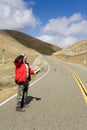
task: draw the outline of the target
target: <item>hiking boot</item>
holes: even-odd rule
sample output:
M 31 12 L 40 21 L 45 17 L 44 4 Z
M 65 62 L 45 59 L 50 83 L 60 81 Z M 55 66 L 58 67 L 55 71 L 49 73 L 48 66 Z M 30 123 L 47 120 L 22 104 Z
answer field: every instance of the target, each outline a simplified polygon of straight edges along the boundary
M 26 112 L 25 111 L 23 108 L 16 106 L 16 111 L 22 112 Z

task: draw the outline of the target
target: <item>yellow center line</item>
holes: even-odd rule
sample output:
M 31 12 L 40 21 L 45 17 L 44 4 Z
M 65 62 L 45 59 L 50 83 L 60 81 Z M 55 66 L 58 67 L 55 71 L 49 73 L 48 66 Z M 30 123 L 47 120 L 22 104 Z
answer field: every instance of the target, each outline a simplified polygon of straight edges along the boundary
M 68 67 L 65 66 L 66 69 L 72 74 L 78 85 L 81 91 L 85 101 L 87 104 L 87 89 L 86 88 L 76 73 Z

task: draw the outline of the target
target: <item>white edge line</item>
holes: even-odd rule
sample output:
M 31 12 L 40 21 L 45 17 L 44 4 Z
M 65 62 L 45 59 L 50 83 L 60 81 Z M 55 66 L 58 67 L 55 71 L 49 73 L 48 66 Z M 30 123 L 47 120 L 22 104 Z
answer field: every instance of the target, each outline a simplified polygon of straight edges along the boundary
M 30 84 L 31 87 L 33 85 L 40 80 L 49 72 L 50 68 L 49 64 L 46 62 L 48 67 L 48 69 L 46 73 L 41 76 L 41 77 Z M 16 96 L 17 96 L 17 93 L 13 95 L 12 96 L 1 103 L 0 102 L 0 106 L 4 105 L 6 103 Z

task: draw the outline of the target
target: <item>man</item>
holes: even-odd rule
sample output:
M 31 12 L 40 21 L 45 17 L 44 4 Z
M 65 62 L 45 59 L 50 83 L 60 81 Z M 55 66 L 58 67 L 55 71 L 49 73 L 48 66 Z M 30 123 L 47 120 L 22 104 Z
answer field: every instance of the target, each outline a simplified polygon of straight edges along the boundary
M 31 79 L 31 74 L 34 74 L 38 72 L 36 71 L 34 71 L 34 70 L 30 68 L 30 66 L 27 62 L 27 57 L 23 54 L 22 54 L 20 55 L 15 59 L 14 63 L 16 67 L 15 72 L 15 80 L 18 85 L 17 101 L 16 108 L 17 111 L 21 111 L 24 112 L 25 110 L 23 108 L 26 98 L 28 94 L 28 90 L 29 82 Z
M 24 65 L 25 63 L 26 71 L 26 82 L 24 84 L 24 93 L 22 99 L 22 105 L 21 103 L 22 107 L 23 107 L 26 102 L 26 99 L 28 95 L 29 83 L 30 80 L 31 82 L 31 73 L 32 75 L 36 73 L 35 72 L 32 68 L 31 70 L 29 63 L 27 61 L 27 57 L 28 56 L 24 55 L 23 62 Z

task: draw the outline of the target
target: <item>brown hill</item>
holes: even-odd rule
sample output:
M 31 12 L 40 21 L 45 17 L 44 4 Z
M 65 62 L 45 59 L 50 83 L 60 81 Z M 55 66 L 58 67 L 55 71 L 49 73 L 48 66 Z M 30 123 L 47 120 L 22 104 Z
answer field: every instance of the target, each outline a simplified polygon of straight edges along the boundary
M 87 66 L 87 39 L 84 39 L 80 41 L 62 50 L 53 54 L 55 56 L 59 59 L 65 60 L 66 61 L 75 63 L 80 64 L 86 66 Z
M 2 59 L 3 53 L 5 57 L 5 61 L 10 60 L 8 59 L 12 59 L 16 56 L 22 53 L 24 53 L 28 55 L 34 54 L 33 55 L 35 54 L 36 55 L 39 53 L 34 50 L 32 50 L 32 49 L 27 47 L 23 45 L 9 34 L 8 31 L 4 30 L 0 30 L 0 51 L 1 49 L 0 54 L 0 62 Z M 21 32 L 20 35 L 21 37 Z
M 8 39 L 12 41 L 13 43 L 13 40 L 11 39 L 13 39 L 17 42 L 25 46 L 26 47 L 33 49 L 42 54 L 46 55 L 50 55 L 55 52 L 60 50 L 60 48 L 55 45 L 50 44 L 35 38 L 29 35 L 25 34 L 24 33 L 12 30 L 1 30 L 0 32 L 0 36 L 2 33 L 4 35 L 6 40 L 8 40 Z

